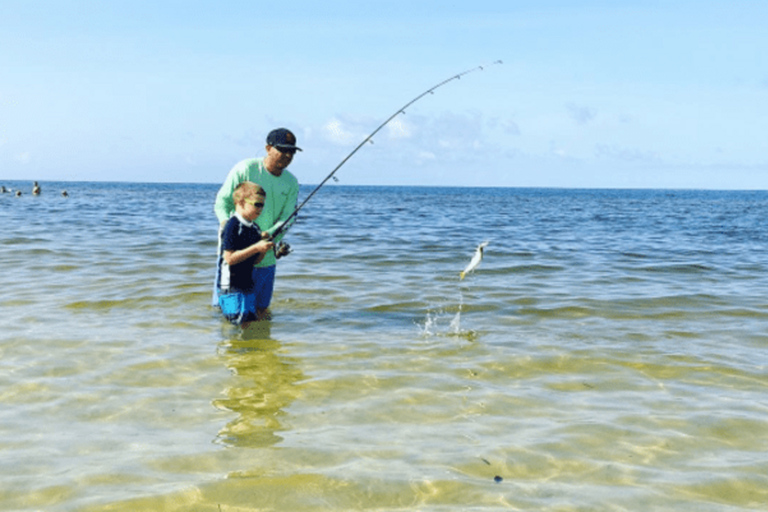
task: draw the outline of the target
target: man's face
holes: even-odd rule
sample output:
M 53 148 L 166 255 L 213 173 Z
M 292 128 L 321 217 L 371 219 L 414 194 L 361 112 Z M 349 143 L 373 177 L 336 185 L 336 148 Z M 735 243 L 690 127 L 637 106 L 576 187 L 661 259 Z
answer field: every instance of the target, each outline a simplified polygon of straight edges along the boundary
M 279 175 L 291 162 L 295 153 L 295 150 L 281 150 L 274 146 L 268 145 L 266 146 L 267 154 L 266 161 L 269 170 L 278 174 Z

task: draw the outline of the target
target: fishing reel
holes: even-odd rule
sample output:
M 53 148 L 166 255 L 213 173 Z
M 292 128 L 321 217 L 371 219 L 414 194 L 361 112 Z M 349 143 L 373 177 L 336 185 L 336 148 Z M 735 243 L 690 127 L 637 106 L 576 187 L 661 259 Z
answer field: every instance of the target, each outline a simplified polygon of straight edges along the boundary
M 293 250 L 289 244 L 281 241 L 275 247 L 275 255 L 277 259 L 289 255 Z
M 286 256 L 292 252 L 293 250 L 288 243 L 281 241 L 273 246 L 273 249 L 276 259 Z M 275 235 L 271 235 L 265 232 L 264 231 L 262 239 L 265 240 L 274 241 Z

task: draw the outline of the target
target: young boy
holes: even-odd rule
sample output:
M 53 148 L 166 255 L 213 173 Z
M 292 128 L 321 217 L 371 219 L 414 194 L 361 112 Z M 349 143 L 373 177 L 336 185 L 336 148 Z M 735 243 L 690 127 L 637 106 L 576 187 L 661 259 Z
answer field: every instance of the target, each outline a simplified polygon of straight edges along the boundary
M 238 325 L 259 319 L 257 299 L 254 291 L 253 268 L 274 245 L 271 241 L 262 239 L 264 235 L 255 221 L 263 209 L 266 194 L 262 187 L 246 180 L 237 186 L 233 194 L 233 201 L 235 205 L 235 214 L 226 222 L 221 235 L 221 253 L 219 259 L 219 279 L 218 283 L 219 305 L 225 317 L 234 324 Z

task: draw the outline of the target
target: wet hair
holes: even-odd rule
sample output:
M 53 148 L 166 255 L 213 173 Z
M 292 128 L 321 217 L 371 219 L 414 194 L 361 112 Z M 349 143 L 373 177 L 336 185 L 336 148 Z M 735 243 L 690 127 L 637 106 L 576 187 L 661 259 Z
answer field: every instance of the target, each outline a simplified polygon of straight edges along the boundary
M 266 197 L 266 193 L 262 187 L 250 181 L 246 181 L 239 184 L 233 192 L 233 202 L 236 204 L 242 204 L 245 199 L 254 196 Z

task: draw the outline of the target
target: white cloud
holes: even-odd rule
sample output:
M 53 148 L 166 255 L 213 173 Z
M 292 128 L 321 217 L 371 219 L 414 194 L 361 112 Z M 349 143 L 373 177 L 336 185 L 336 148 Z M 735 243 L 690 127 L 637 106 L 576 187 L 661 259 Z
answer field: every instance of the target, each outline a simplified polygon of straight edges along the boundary
M 387 127 L 387 131 L 390 138 L 395 139 L 409 138 L 411 136 L 412 132 L 411 126 L 401 117 L 397 117 L 388 123 Z
M 364 138 L 364 136 L 359 136 L 354 132 L 356 131 L 355 127 L 350 126 L 351 123 L 343 121 L 337 118 L 331 118 L 322 128 L 322 132 L 327 140 L 335 144 L 342 145 L 349 145 L 358 142 Z
M 370 135 L 371 131 L 377 127 L 376 121 L 366 118 L 357 119 L 349 117 L 338 116 L 332 118 L 323 124 L 320 131 L 325 140 L 333 144 L 345 146 L 357 144 Z M 389 139 L 411 139 L 418 130 L 415 125 L 401 117 L 395 117 L 388 123 L 374 136 L 373 140 L 385 136 Z

